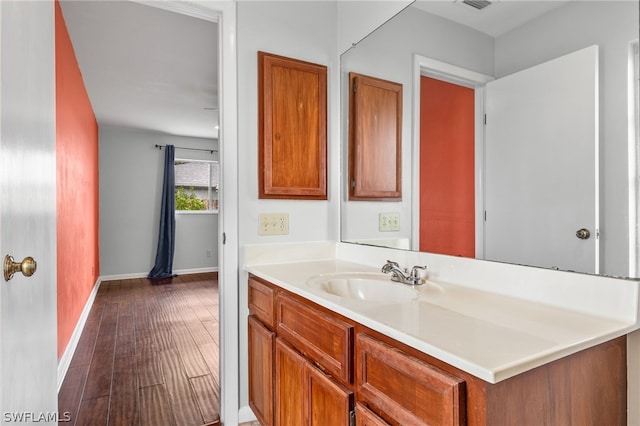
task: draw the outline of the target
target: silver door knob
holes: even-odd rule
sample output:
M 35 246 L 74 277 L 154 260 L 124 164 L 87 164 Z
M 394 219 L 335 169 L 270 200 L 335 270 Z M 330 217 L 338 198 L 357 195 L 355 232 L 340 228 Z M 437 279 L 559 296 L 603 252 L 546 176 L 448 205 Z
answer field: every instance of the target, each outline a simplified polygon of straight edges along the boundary
M 590 232 L 588 229 L 584 228 L 580 229 L 576 232 L 576 234 L 577 238 L 586 240 L 587 239 L 590 237 Z
M 25 257 L 22 262 L 15 262 L 13 256 L 7 254 L 4 259 L 4 277 L 5 281 L 11 280 L 16 272 L 21 272 L 25 277 L 29 277 L 33 275 L 37 268 L 37 264 L 35 260 L 31 257 Z

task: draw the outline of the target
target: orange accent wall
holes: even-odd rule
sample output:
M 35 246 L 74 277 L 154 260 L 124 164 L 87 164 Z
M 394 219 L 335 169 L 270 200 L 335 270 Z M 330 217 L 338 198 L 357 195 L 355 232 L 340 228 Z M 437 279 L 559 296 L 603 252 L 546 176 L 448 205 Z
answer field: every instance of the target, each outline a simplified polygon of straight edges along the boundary
M 56 138 L 57 180 L 57 282 L 58 358 L 64 353 L 81 314 L 99 275 L 99 266 L 98 127 L 79 68 L 59 3 L 55 1 Z
M 475 149 L 474 90 L 428 77 L 421 77 L 420 146 L 420 250 L 437 253 L 468 257 L 475 257 Z

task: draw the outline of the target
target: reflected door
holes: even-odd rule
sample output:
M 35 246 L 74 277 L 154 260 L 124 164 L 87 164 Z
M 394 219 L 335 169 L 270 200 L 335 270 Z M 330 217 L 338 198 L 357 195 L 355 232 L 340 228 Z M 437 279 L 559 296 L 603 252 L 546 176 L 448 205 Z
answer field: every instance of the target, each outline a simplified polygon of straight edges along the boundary
M 475 93 L 474 89 L 462 86 L 421 75 L 420 91 L 420 251 L 475 258 Z
M 598 46 L 593 46 L 488 83 L 486 87 L 485 166 L 485 259 L 598 274 Z M 585 233 L 577 234 L 582 228 L 590 231 L 587 239 Z

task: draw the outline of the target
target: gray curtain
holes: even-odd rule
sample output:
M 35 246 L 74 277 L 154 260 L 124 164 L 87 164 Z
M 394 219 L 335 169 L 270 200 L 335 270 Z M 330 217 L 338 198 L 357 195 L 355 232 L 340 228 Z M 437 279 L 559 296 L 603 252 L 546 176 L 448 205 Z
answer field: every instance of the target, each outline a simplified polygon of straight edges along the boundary
M 160 279 L 169 278 L 175 276 L 172 271 L 173 262 L 175 247 L 175 182 L 174 169 L 175 147 L 172 145 L 166 145 L 165 150 L 165 155 L 164 174 L 160 216 L 159 233 L 155 264 L 148 276 L 149 279 Z

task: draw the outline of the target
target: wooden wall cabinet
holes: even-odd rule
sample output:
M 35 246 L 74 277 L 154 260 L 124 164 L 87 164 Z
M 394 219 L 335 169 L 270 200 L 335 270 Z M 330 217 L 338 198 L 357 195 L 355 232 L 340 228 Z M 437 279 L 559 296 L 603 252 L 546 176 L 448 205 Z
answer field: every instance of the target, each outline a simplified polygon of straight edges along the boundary
M 258 153 L 259 198 L 312 199 L 327 200 L 327 66 L 310 63 L 258 51 L 259 136 Z
M 402 197 L 402 84 L 354 73 L 350 73 L 349 122 L 349 200 L 401 201 Z

